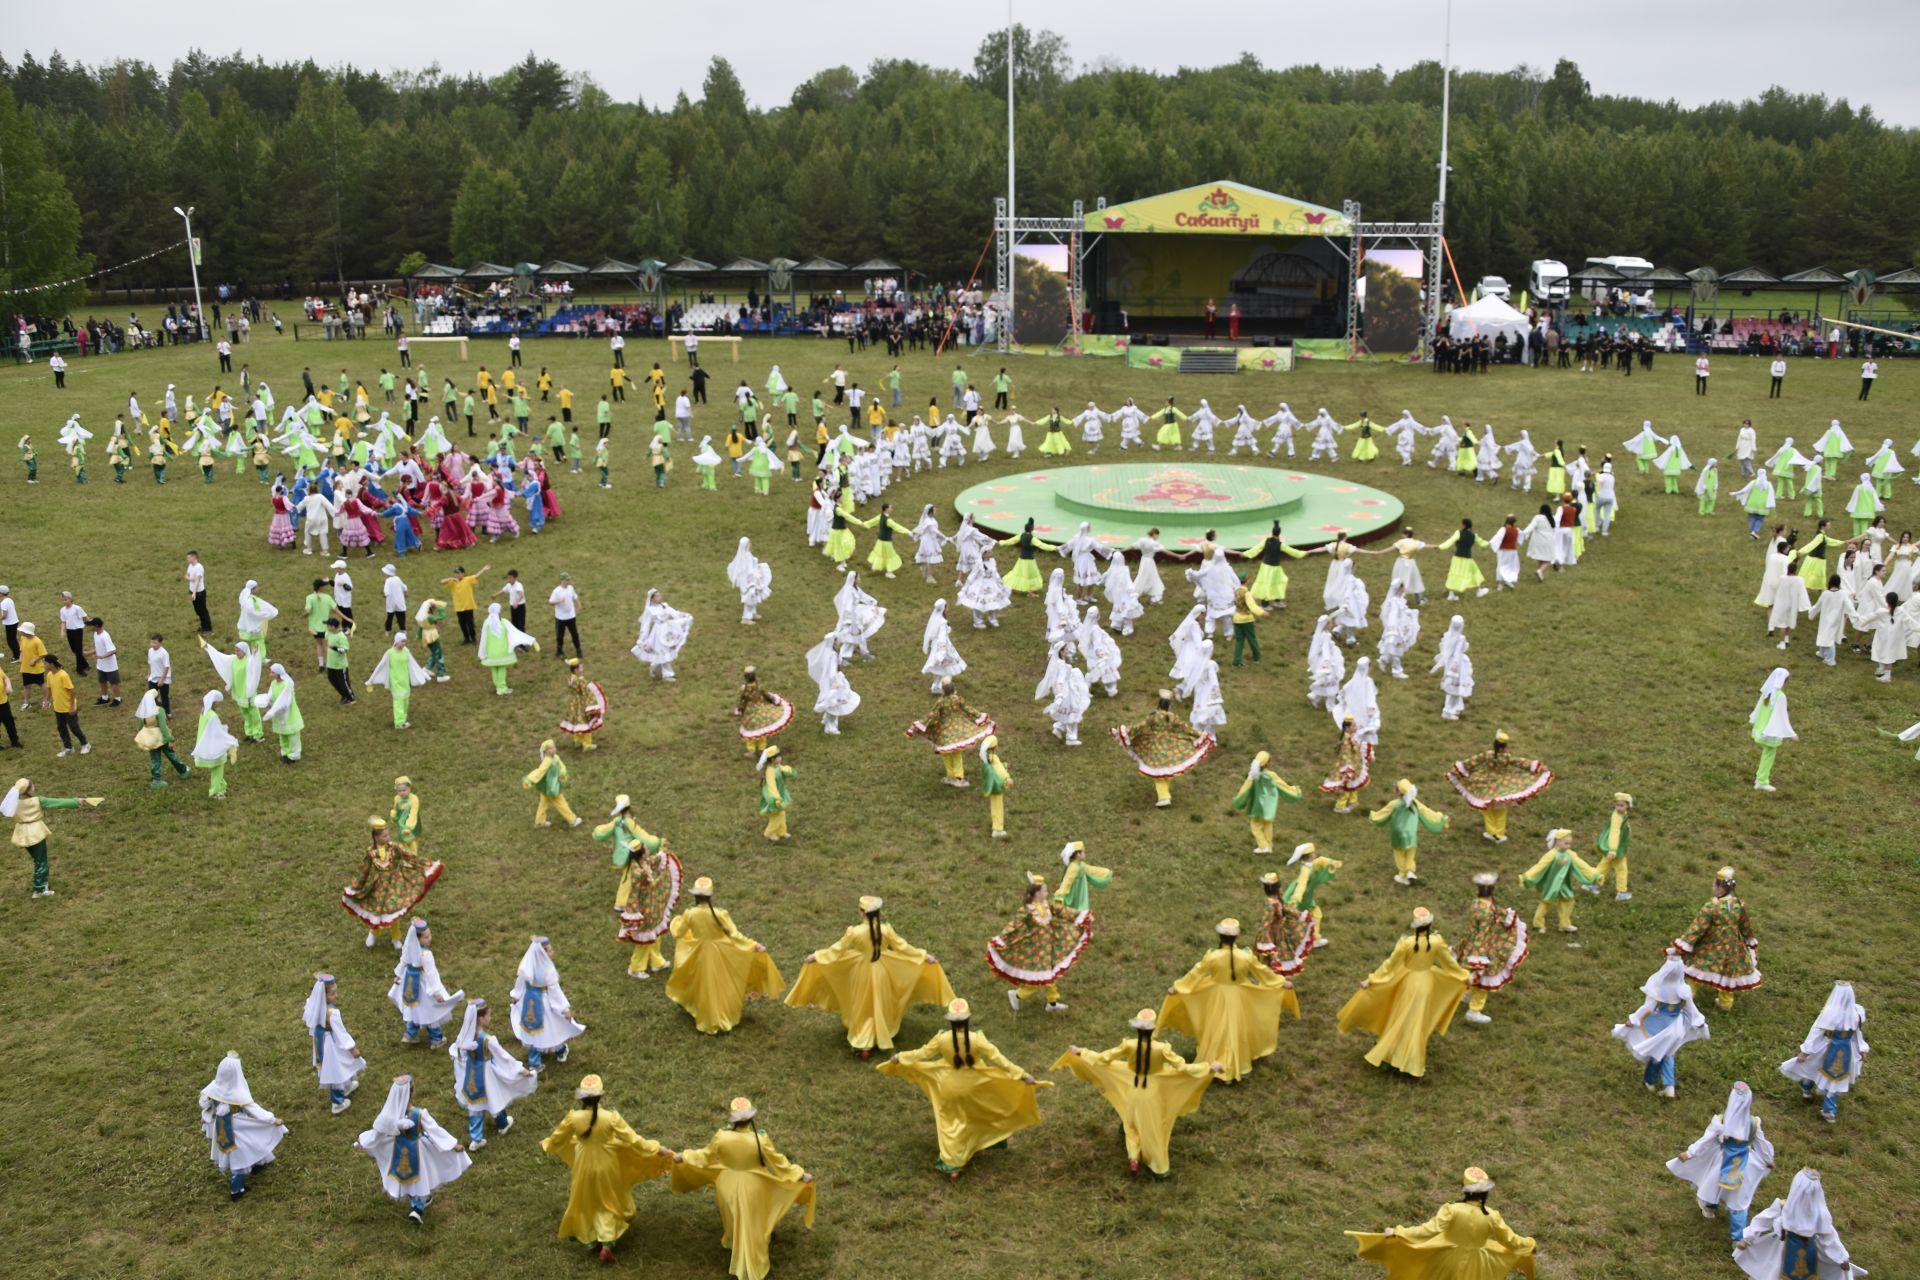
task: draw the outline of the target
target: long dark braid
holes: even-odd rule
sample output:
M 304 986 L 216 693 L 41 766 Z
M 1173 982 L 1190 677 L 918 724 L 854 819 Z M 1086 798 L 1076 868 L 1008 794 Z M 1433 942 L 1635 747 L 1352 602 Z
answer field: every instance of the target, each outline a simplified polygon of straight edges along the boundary
M 764 1169 L 766 1165 L 764 1150 L 760 1136 L 756 1128 L 752 1130 L 756 1144 L 757 1159 L 760 1167 Z
M 586 1129 L 582 1135 L 583 1139 L 590 1136 L 597 1122 L 601 1100 L 599 1096 L 595 1096 L 587 1100 L 591 1111 L 589 1122 Z
M 871 961 L 878 962 L 882 953 L 882 927 L 880 923 L 878 913 L 874 912 L 867 916 L 868 932 L 872 948 L 871 955 Z
M 1238 981 L 1235 966 L 1235 947 L 1236 937 L 1231 935 L 1222 935 L 1222 947 L 1227 951 L 1229 960 L 1229 974 L 1230 982 Z
M 1462 1202 L 1476 1203 L 1483 1215 L 1490 1214 L 1486 1204 L 1487 1198 L 1487 1192 L 1471 1192 L 1463 1195 Z
M 1145 1088 L 1148 1081 L 1152 1057 L 1151 1053 L 1152 1031 L 1142 1029 L 1138 1033 L 1134 1056 L 1134 1087 Z
M 975 1060 L 971 1048 L 970 1022 L 957 1022 L 949 1025 L 953 1048 L 953 1066 L 957 1069 L 962 1067 L 973 1068 Z
M 1415 928 L 1413 935 L 1414 949 L 1421 950 L 1421 940 L 1425 939 L 1425 950 L 1430 951 L 1432 946 L 1431 935 L 1431 925 L 1422 925 Z
M 730 930 L 718 919 L 717 912 L 714 907 L 711 897 L 707 897 L 706 902 L 711 917 L 716 927 L 720 929 L 723 935 L 731 936 Z

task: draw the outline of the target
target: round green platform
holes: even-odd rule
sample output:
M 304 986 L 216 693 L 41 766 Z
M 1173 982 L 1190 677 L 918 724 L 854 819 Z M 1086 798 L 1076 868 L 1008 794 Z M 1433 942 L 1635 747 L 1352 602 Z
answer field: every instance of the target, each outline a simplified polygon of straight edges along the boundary
M 1030 517 L 1040 538 L 1054 543 L 1072 535 L 1085 520 L 1102 543 L 1129 544 L 1156 526 L 1169 550 L 1197 547 L 1211 528 L 1225 545 L 1242 550 L 1264 539 L 1277 519 L 1289 544 L 1306 548 L 1329 542 L 1340 531 L 1357 541 L 1398 526 L 1404 505 L 1389 493 L 1338 477 L 1254 464 L 1172 462 L 1087 464 L 1017 473 L 966 489 L 955 501 L 956 511 L 1002 537 L 1016 534 Z

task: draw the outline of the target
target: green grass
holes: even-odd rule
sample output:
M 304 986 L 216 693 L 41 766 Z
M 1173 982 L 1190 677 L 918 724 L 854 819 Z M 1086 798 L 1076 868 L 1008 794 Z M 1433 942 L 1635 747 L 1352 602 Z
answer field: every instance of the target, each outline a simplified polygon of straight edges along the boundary
M 1081 1276 L 1359 1275 L 1341 1230 L 1423 1220 L 1475 1162 L 1494 1173 L 1509 1221 L 1541 1241 L 1542 1275 L 1616 1278 L 1727 1272 L 1725 1235 L 1662 1168 L 1746 1077 L 1779 1152 L 1763 1204 L 1805 1163 L 1823 1169 L 1838 1225 L 1861 1264 L 1894 1274 L 1920 1127 L 1912 1092 L 1915 878 L 1912 752 L 1874 734 L 1915 720 L 1912 668 L 1882 687 L 1862 659 L 1819 668 L 1803 631 L 1791 656 L 1797 744 L 1783 751 L 1774 797 L 1753 793 L 1745 714 L 1776 654 L 1750 601 L 1762 561 L 1730 499 L 1710 521 L 1625 468 L 1621 523 L 1574 574 L 1464 605 L 1480 685 L 1464 723 L 1446 724 L 1427 665 L 1450 610 L 1435 599 L 1410 681 L 1381 681 L 1385 724 L 1374 803 L 1403 775 L 1456 818 L 1452 833 L 1423 841 L 1424 887 L 1396 889 L 1383 837 L 1314 797 L 1284 811 L 1279 846 L 1310 839 L 1348 863 L 1324 899 L 1331 938 L 1299 983 L 1305 1016 L 1247 1084 L 1217 1088 L 1175 1134 L 1172 1179 L 1129 1183 L 1114 1118 L 1094 1092 L 1066 1078 L 1041 1100 L 1045 1121 L 950 1185 L 936 1178 L 930 1116 L 917 1094 L 853 1061 L 831 1016 L 756 1003 L 733 1035 L 707 1040 L 654 983 L 629 982 L 609 911 L 616 875 L 585 832 L 531 831 L 532 799 L 516 785 L 565 705 L 557 662 L 530 655 L 503 701 L 456 643 L 453 682 L 416 693 L 411 734 L 395 734 L 378 691 L 341 710 L 306 663 L 297 604 L 322 561 L 267 550 L 265 491 L 225 466 L 211 489 L 187 466 L 162 490 L 138 473 L 119 488 L 96 442 L 90 487 L 71 485 L 53 435 L 74 409 L 103 437 L 126 393 L 211 387 L 214 355 L 171 351 L 75 362 L 64 394 L 39 365 L 0 371 L 8 429 L 36 436 L 42 481 L 30 490 L 12 457 L 0 472 L 0 578 L 56 644 L 55 592 L 71 586 L 134 655 L 149 630 L 167 632 L 183 709 L 210 685 L 179 576 L 185 548 L 202 551 L 222 636 L 246 576 L 283 610 L 270 644 L 302 681 L 307 761 L 294 770 L 249 747 L 220 806 L 195 781 L 150 794 L 127 708 L 85 714 L 94 754 L 59 761 L 49 716 L 24 716 L 25 752 L 0 757 L 53 795 L 104 794 L 98 813 L 53 815 L 54 900 L 30 901 L 23 858 L 0 910 L 9 949 L 0 1042 L 14 1073 L 0 1117 L 11 1267 L 18 1275 L 399 1274 L 404 1267 L 530 1275 L 585 1264 L 553 1237 L 568 1179 L 536 1146 L 589 1070 L 638 1130 L 673 1145 L 705 1142 L 731 1095 L 751 1094 L 780 1147 L 821 1179 L 819 1226 L 775 1236 L 775 1275 Z M 793 979 L 806 952 L 836 939 L 871 891 L 907 939 L 933 949 L 1008 1055 L 1038 1074 L 1070 1043 L 1106 1046 L 1198 956 L 1219 916 L 1258 917 L 1260 859 L 1227 802 L 1257 748 L 1290 780 L 1311 785 L 1334 748 L 1334 725 L 1304 702 L 1303 656 L 1323 566 L 1299 565 L 1295 607 L 1264 624 L 1265 664 L 1226 675 L 1226 742 L 1163 813 L 1102 729 L 1142 711 L 1165 674 L 1176 594 L 1127 642 L 1121 698 L 1096 698 L 1083 751 L 1059 748 L 1030 692 L 1042 669 L 1039 602 L 1019 602 L 997 632 L 958 631 L 968 697 L 1000 718 L 1014 840 L 989 842 L 984 799 L 942 787 L 929 752 L 900 733 L 929 701 L 916 638 L 935 591 L 911 577 L 867 583 L 892 611 L 844 738 L 825 740 L 809 714 L 782 741 L 798 773 L 791 845 L 766 846 L 729 711 L 740 665 L 810 706 L 801 653 L 828 628 L 837 576 L 803 541 L 804 486 L 700 492 L 684 456 L 666 493 L 650 487 L 639 404 L 619 415 L 613 491 L 559 475 L 565 517 L 541 536 L 460 556 L 520 570 L 539 600 L 563 569 L 584 589 L 587 651 L 614 707 L 599 753 L 569 756 L 574 804 L 595 821 L 623 790 Z M 399 1046 L 387 947 L 368 952 L 337 902 L 364 828 L 402 771 L 423 791 L 428 846 L 449 868 L 427 904 L 448 984 L 503 1001 L 529 933 L 548 932 L 587 1036 L 417 1231 L 346 1147 L 402 1069 L 445 1123 L 457 1122 L 447 1058 Z M 1711 399 L 1695 399 L 1686 361 L 1661 358 L 1650 376 L 1508 370 L 1469 380 L 1376 363 L 1202 381 L 1128 370 L 1121 361 L 1018 360 L 1011 367 L 1025 413 L 1130 395 L 1393 418 L 1401 408 L 1616 451 L 1643 418 L 1684 434 L 1696 459 L 1725 450 L 1748 415 L 1766 446 L 1839 416 L 1859 444 L 1912 440 L 1916 370 L 1895 362 L 1861 407 L 1851 363 L 1795 365 L 1787 400 L 1767 402 L 1763 362 L 1717 361 Z M 1365 1040 L 1337 1037 L 1333 1013 L 1424 902 L 1457 934 L 1478 869 L 1500 868 L 1507 902 L 1548 826 L 1571 825 L 1586 849 L 1618 788 L 1637 795 L 1634 902 L 1581 898 L 1579 949 L 1547 935 L 1485 1028 L 1457 1026 L 1418 1083 L 1364 1065 Z M 1609 1033 L 1726 861 L 1740 867 L 1769 982 L 1683 1055 L 1679 1103 L 1652 1100 Z M 1070 1013 L 1009 1015 L 980 950 L 1013 911 L 1023 870 L 1058 874 L 1054 851 L 1072 837 L 1118 874 L 1100 901 L 1101 936 L 1066 985 Z M 196 1125 L 195 1095 L 229 1047 L 292 1132 L 248 1201 L 229 1206 Z M 1870 1071 L 1829 1129 L 1778 1074 L 1837 976 L 1852 978 L 1872 1015 Z M 1441 776 L 1501 728 L 1560 775 L 1496 854 Z M 621 1267 L 672 1278 L 725 1275 L 713 1203 L 647 1186 Z M 309 1073 L 298 1011 L 318 968 L 339 974 L 345 1018 L 373 1064 L 353 1111 L 330 1118 Z M 1390 453 L 1364 473 L 1405 500 L 1412 527 L 1437 541 L 1465 514 L 1485 528 L 1538 500 L 1393 463 Z M 696 424 L 718 435 L 732 382 L 762 383 L 772 360 L 803 386 L 841 361 L 872 386 L 890 362 L 820 342 L 746 342 L 738 367 L 710 349 L 716 403 Z M 654 686 L 627 651 L 648 586 L 697 617 L 677 686 Z M 296 345 L 261 329 L 241 355 L 288 400 L 302 364 L 375 376 L 391 347 Z M 743 630 L 722 569 L 742 533 L 775 566 L 761 626 Z M 527 344 L 590 403 L 606 372 L 598 341 Z M 1017 465 L 1000 458 L 896 484 L 889 497 L 909 511 Z M 908 410 L 944 388 L 953 359 L 904 359 Z M 416 600 L 452 557 L 405 560 Z M 377 620 L 377 562 L 354 561 L 361 604 Z M 940 1024 L 916 1008 L 901 1037 L 915 1045 Z M 1909 524 L 1920 498 L 1903 480 L 1891 514 Z M 436 390 L 454 353 L 422 346 Z M 357 679 L 378 651 L 377 624 L 355 649 Z M 665 351 L 638 341 L 627 352 L 636 375 Z M 504 346 L 475 344 L 473 359 L 504 365 Z M 999 361 L 962 357 L 983 384 Z M 1377 600 L 1387 562 L 1364 560 Z

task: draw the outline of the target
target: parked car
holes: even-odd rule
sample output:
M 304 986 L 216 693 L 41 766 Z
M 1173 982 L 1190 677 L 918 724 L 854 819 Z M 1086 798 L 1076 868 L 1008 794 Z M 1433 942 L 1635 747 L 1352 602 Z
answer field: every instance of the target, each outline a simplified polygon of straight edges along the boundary
M 1476 287 L 1476 293 L 1481 297 L 1497 297 L 1504 301 L 1511 299 L 1511 289 L 1507 281 L 1502 277 L 1494 275 L 1482 276 Z

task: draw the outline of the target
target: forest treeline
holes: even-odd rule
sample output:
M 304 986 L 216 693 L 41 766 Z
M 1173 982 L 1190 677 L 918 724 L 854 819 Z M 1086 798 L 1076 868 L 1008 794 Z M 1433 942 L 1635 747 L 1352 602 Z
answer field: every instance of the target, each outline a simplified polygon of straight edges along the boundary
M 66 266 L 107 267 L 179 238 L 175 204 L 194 204 L 208 278 L 260 284 L 389 276 L 410 253 L 460 265 L 486 260 L 823 255 L 849 262 L 884 253 L 925 274 L 950 278 L 971 268 L 988 235 L 992 196 L 1004 188 L 1004 40 L 996 32 L 966 70 L 895 61 L 820 70 L 780 102 L 768 102 L 716 56 L 696 100 L 617 102 L 593 82 L 536 56 L 491 79 L 431 69 L 390 73 L 193 54 L 163 69 L 136 60 L 89 68 L 54 55 L 0 63 L 0 161 L 30 186 L 38 172 L 45 199 L 0 207 L 11 283 Z M 1771 89 L 1748 101 L 1694 106 L 1594 93 L 1572 61 L 1552 69 L 1455 73 L 1448 239 L 1461 273 L 1522 275 L 1529 259 L 1633 252 L 1673 267 L 1889 269 L 1913 263 L 1920 246 L 1920 132 L 1890 126 L 1847 102 Z M 1074 197 L 1116 201 L 1224 177 L 1330 205 L 1357 198 L 1370 219 L 1426 219 L 1434 194 L 1442 71 L 1265 67 L 1251 55 L 1222 66 L 1160 74 L 1114 65 L 1076 66 L 1058 36 L 1015 29 L 1021 211 L 1066 214 Z M 178 263 L 136 268 L 114 284 L 173 283 Z

